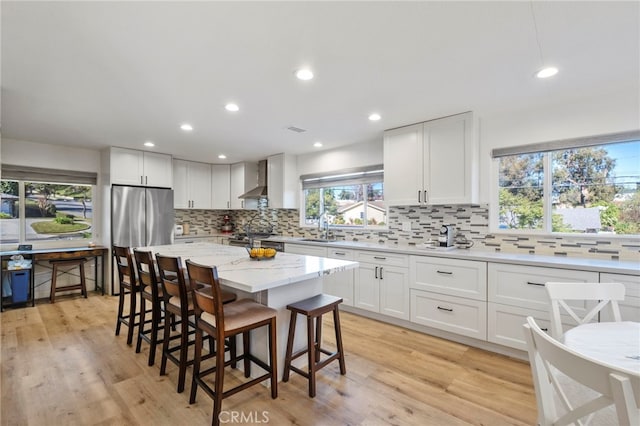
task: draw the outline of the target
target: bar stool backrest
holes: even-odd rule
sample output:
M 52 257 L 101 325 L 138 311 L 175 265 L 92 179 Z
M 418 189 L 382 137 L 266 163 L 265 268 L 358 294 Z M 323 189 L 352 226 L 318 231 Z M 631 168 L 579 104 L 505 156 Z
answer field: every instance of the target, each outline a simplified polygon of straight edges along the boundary
M 160 295 L 158 289 L 158 281 L 155 269 L 155 267 L 151 252 L 134 249 L 134 256 L 136 264 L 139 283 L 143 287 L 143 291 L 149 292 L 152 296 L 152 300 L 156 303 L 160 303 Z
M 217 268 L 198 264 L 187 260 L 186 264 L 188 272 L 191 289 L 193 293 L 194 305 L 194 311 L 198 319 L 204 311 L 214 316 L 216 329 L 219 332 L 217 338 L 223 338 L 224 334 L 224 316 L 223 303 Z
M 128 247 L 116 246 L 114 245 L 112 249 L 114 260 L 117 266 L 118 276 L 121 285 L 129 286 L 133 289 L 137 287 L 135 268 L 130 249 Z
M 182 262 L 180 257 L 164 256 L 156 253 L 155 257 L 157 262 L 160 281 L 163 291 L 165 303 L 169 303 L 170 297 L 177 297 L 180 302 L 181 307 L 187 307 L 188 294 L 191 290 L 187 286 L 184 276 L 184 272 L 181 266 Z

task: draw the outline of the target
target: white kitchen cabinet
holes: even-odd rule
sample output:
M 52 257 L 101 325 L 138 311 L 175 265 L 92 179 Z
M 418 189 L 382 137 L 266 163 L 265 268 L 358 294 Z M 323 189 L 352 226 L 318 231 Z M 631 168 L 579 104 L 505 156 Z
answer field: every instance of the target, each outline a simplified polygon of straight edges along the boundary
M 456 259 L 421 256 L 410 256 L 410 288 L 479 300 L 486 301 L 487 297 L 487 282 L 486 278 L 487 272 L 486 262 L 472 261 Z
M 215 164 L 211 166 L 211 177 L 212 209 L 230 209 L 231 207 L 230 201 L 231 187 L 231 169 L 230 165 L 225 165 Z
M 211 186 L 211 165 L 206 163 L 194 162 L 182 160 L 173 160 L 174 190 L 174 207 L 177 209 L 211 209 L 211 199 L 212 195 Z
M 232 164 L 230 168 L 230 188 L 231 194 L 230 201 L 231 209 L 257 209 L 257 200 L 253 199 L 239 199 L 238 197 L 257 186 L 258 182 L 258 163 L 244 162 L 240 163 Z
M 483 301 L 445 295 L 437 293 L 411 289 L 410 293 L 411 305 L 411 321 L 418 324 L 486 341 L 487 335 L 487 304 Z
M 473 113 L 465 113 L 444 118 L 386 131 L 384 135 L 385 203 L 389 205 L 413 205 L 469 203 L 477 202 L 478 186 L 478 153 L 477 140 L 474 135 Z
M 354 275 L 354 306 L 363 309 L 402 319 L 409 320 L 409 283 L 408 256 L 402 255 L 362 251 L 355 251 L 355 258 L 360 264 Z
M 270 208 L 293 209 L 298 208 L 298 201 L 300 196 L 299 185 L 299 176 L 297 173 L 297 165 L 295 156 L 286 154 L 280 154 L 268 157 L 267 162 L 268 203 Z
M 631 321 L 640 322 L 640 276 L 627 275 L 623 274 L 604 273 L 600 273 L 600 282 L 615 282 L 625 284 L 625 300 L 618 303 L 623 321 Z M 600 312 L 600 321 L 612 321 L 613 319 L 608 308 L 607 308 Z
M 354 269 L 324 276 L 323 285 L 323 292 L 343 299 L 343 304 L 347 306 L 353 306 L 354 294 Z M 327 250 L 327 257 L 329 258 L 345 260 L 355 260 L 355 254 L 354 250 L 341 249 L 328 247 Z
M 143 151 L 112 147 L 110 151 L 110 175 L 111 183 L 117 184 L 155 187 L 172 188 L 173 183 L 172 170 L 172 157 L 169 155 Z
M 541 267 L 493 263 L 489 262 L 488 267 L 488 311 L 487 324 L 488 332 L 487 341 L 522 350 L 526 350 L 522 326 L 526 321 L 526 316 L 533 316 L 542 328 L 549 328 L 549 316 L 550 302 L 544 286 L 545 282 L 597 282 L 598 273 L 594 272 Z M 576 301 L 567 302 L 581 315 L 594 306 L 594 302 Z M 567 329 L 575 325 L 575 321 L 563 316 L 563 323 Z

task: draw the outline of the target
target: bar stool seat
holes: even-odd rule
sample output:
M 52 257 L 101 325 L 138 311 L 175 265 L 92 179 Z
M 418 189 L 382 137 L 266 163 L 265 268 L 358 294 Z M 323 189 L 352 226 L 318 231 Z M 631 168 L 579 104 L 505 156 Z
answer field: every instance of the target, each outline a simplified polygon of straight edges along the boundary
M 316 381 L 315 376 L 316 372 L 335 360 L 339 361 L 341 375 L 346 375 L 346 371 L 340 326 L 338 305 L 343 302 L 342 298 L 324 294 L 320 294 L 313 297 L 288 305 L 287 308 L 291 313 L 283 378 L 283 382 L 288 382 L 290 371 L 296 372 L 309 380 L 309 397 L 316 397 Z M 322 316 L 329 312 L 333 312 L 334 325 L 337 349 L 334 353 L 321 347 L 322 339 Z M 296 320 L 298 313 L 307 317 L 307 347 L 295 353 L 292 353 L 295 334 Z M 291 365 L 292 361 L 306 353 L 308 354 L 308 372 Z M 321 361 L 321 353 L 329 356 Z M 315 322 L 315 335 L 314 332 L 314 320 Z
M 52 271 L 50 295 L 50 302 L 55 304 L 55 296 L 57 292 L 76 290 L 81 290 L 81 294 L 86 298 L 87 298 L 84 264 L 87 262 L 87 258 L 77 258 L 73 259 L 53 260 L 48 261 L 52 266 Z M 80 283 L 68 285 L 61 287 L 57 287 L 57 281 L 59 269 L 60 267 L 67 268 L 79 267 L 79 273 Z M 60 272 L 69 274 L 71 270 L 62 270 Z

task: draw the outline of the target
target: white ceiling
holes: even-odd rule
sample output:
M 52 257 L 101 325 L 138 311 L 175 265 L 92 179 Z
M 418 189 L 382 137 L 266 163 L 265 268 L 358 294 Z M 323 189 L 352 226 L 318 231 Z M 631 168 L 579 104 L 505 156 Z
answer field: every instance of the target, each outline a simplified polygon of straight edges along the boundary
M 80 2 L 1 2 L 2 25 L 2 137 L 11 139 L 93 148 L 116 146 L 144 149 L 143 141 L 154 140 L 156 150 L 181 158 L 218 163 L 217 154 L 226 153 L 230 162 L 259 159 L 282 151 L 295 154 L 313 152 L 312 142 L 323 141 L 324 149 L 382 138 L 382 130 L 470 110 L 483 114 L 573 102 L 594 94 L 640 89 L 640 2 L 533 2 L 543 60 L 561 68 L 557 77 L 543 81 L 531 77 L 541 66 L 530 2 Z M 305 83 L 294 78 L 293 71 L 303 65 L 311 66 L 317 78 Z M 242 109 L 233 115 L 223 109 L 232 100 Z M 195 130 L 188 134 L 178 129 L 181 122 L 191 122 Z M 370 122 L 366 117 L 373 111 L 381 113 L 382 121 Z M 290 125 L 308 130 L 299 134 L 285 129 Z

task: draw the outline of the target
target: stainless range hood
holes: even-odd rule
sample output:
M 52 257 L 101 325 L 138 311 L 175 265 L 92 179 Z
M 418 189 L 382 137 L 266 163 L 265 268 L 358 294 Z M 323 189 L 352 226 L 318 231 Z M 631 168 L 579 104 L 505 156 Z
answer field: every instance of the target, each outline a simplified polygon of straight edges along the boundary
M 258 186 L 239 196 L 238 198 L 243 199 L 258 199 L 262 198 L 267 197 L 267 160 L 263 160 L 258 162 Z

